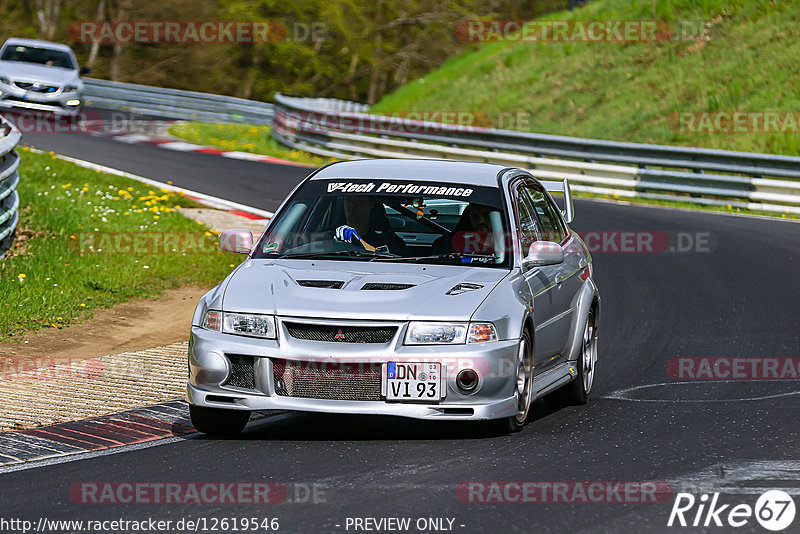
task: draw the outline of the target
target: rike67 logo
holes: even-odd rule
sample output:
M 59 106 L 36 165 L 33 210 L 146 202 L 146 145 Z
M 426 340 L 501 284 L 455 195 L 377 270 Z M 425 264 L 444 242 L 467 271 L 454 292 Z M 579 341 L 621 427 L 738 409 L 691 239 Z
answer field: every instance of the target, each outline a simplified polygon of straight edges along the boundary
M 753 518 L 764 528 L 771 531 L 782 531 L 791 525 L 795 517 L 796 509 L 793 498 L 785 492 L 780 490 L 771 490 L 762 494 L 757 500 L 754 507 L 743 503 L 733 505 L 729 504 L 719 504 L 720 493 L 703 494 L 698 498 L 691 494 L 682 492 L 677 494 L 666 526 L 697 527 L 730 527 L 737 528 L 750 524 Z

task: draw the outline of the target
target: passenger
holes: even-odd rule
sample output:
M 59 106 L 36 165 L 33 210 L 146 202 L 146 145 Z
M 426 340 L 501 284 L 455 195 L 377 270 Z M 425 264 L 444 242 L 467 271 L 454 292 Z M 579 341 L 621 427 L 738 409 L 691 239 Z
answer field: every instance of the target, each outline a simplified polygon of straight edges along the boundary
M 454 252 L 489 254 L 495 254 L 494 239 L 490 217 L 493 210 L 491 207 L 479 204 L 469 204 L 465 209 L 452 233 L 438 238 L 433 244 L 432 248 L 433 254 L 444 254 Z

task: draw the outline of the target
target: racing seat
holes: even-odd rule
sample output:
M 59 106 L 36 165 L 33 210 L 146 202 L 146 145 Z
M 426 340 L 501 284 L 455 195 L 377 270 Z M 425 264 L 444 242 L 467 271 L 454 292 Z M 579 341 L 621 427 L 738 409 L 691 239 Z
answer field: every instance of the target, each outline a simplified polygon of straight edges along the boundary
M 469 204 L 464 210 L 460 217 L 458 222 L 454 229 L 450 234 L 439 237 L 433 242 L 431 254 L 446 254 L 454 252 L 475 252 L 489 254 L 495 253 L 493 244 L 481 245 L 486 241 L 487 237 L 485 232 L 477 232 L 472 226 L 470 219 L 470 212 L 473 205 Z M 459 249 L 471 248 L 472 250 L 461 250 Z M 474 250 L 476 247 L 480 250 Z

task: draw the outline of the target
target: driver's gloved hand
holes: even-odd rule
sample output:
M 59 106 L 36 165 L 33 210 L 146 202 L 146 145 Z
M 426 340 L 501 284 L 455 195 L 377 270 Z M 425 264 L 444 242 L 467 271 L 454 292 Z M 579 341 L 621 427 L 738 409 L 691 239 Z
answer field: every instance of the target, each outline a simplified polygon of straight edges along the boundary
M 358 233 L 353 227 L 346 225 L 342 225 L 335 230 L 334 240 L 337 240 L 347 242 L 353 242 L 353 237 L 356 237 L 355 241 L 357 242 L 361 240 L 361 237 Z

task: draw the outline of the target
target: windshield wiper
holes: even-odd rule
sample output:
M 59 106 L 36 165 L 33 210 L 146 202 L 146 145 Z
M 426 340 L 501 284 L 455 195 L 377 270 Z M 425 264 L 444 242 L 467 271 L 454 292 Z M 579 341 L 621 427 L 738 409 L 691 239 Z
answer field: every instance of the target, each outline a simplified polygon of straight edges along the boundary
M 281 259 L 288 258 L 292 259 L 313 258 L 332 256 L 357 257 L 382 258 L 393 258 L 396 256 L 387 252 L 372 251 L 362 250 L 364 251 L 352 250 L 339 250 L 341 251 L 321 252 L 289 253 L 278 257 L 277 259 Z
M 469 252 L 453 252 L 451 253 L 441 254 L 425 256 L 407 257 L 377 258 L 373 261 L 380 261 L 384 259 L 395 261 L 417 261 L 439 259 L 461 259 L 465 258 L 480 259 L 487 259 L 494 260 L 498 259 L 498 256 L 494 254 L 485 254 Z

